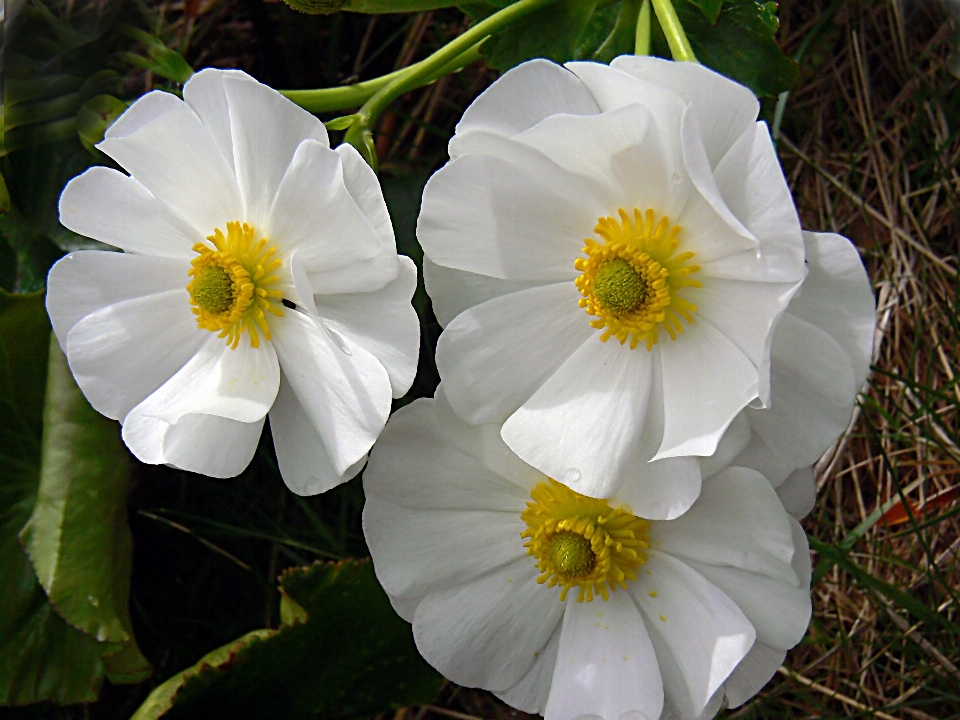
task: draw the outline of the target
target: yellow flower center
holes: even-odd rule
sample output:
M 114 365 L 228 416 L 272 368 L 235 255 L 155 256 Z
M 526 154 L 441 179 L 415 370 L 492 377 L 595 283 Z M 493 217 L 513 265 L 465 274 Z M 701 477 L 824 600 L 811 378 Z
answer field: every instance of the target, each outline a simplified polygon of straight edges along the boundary
M 632 218 L 622 207 L 619 211 L 620 221 L 613 217 L 600 217 L 594 231 L 602 238 L 602 244 L 587 238 L 583 250 L 587 257 L 577 259 L 573 265 L 582 273 L 575 282 L 583 297 L 579 302 L 589 315 L 598 318 L 590 322 L 590 326 L 603 330 L 600 339 L 605 342 L 613 336 L 623 344 L 629 339 L 631 349 L 635 349 L 642 340 L 649 351 L 658 342 L 659 328 L 663 327 L 673 341 L 683 330 L 682 319 L 692 324 L 696 306 L 677 293 L 683 287 L 702 287 L 701 283 L 687 277 L 692 273 L 700 271 L 700 266 L 687 264 L 694 252 L 675 253 L 679 246 L 680 226 L 671 226 L 666 215 L 657 220 L 654 210 L 648 209 L 643 216 L 639 209 L 634 209 Z
M 279 282 L 279 278 L 272 274 L 283 263 L 276 255 L 276 250 L 264 237 L 257 241 L 254 227 L 238 222 L 228 222 L 226 235 L 218 228 L 208 239 L 215 249 L 203 243 L 194 244 L 193 250 L 199 254 L 192 262 L 187 287 L 193 312 L 201 329 L 219 333 L 231 348 L 236 349 L 244 331 L 248 332 L 251 347 L 259 348 L 261 331 L 267 341 L 271 336 L 266 313 L 283 316 L 281 304 L 282 292 L 268 287 Z
M 577 601 L 591 601 L 596 594 L 608 600 L 609 591 L 636 579 L 636 570 L 647 561 L 645 549 L 650 547 L 648 522 L 633 515 L 626 506 L 614 509 L 606 501 L 581 495 L 554 480 L 550 479 L 537 485 L 531 493 L 531 499 L 521 516 L 528 526 L 520 535 L 526 539 L 527 554 L 533 556 L 542 574 L 536 579 L 540 583 L 547 583 L 549 587 L 562 586 L 559 599 L 563 601 L 571 588 L 578 588 Z

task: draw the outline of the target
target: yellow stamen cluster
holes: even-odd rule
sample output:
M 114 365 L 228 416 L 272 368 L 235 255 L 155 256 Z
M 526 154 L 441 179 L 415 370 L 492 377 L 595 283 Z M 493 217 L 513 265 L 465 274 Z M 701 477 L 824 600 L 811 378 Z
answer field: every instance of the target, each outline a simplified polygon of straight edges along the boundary
M 194 244 L 193 250 L 199 254 L 192 260 L 187 288 L 193 312 L 201 329 L 217 332 L 235 350 L 244 331 L 248 332 L 251 347 L 259 348 L 261 331 L 267 341 L 271 338 L 266 312 L 282 317 L 283 311 L 281 306 L 282 292 L 268 287 L 280 281 L 274 273 L 283 263 L 276 255 L 276 250 L 264 237 L 257 242 L 254 228 L 245 223 L 228 222 L 226 236 L 219 228 L 208 238 L 214 249 L 203 243 Z
M 609 591 L 636 579 L 636 570 L 647 561 L 645 549 L 650 547 L 648 522 L 633 515 L 626 506 L 614 509 L 604 500 L 585 497 L 550 478 L 533 489 L 530 501 L 521 516 L 528 526 L 520 535 L 526 539 L 527 554 L 535 557 L 542 574 L 536 579 L 540 583 L 547 583 L 549 587 L 562 586 L 559 598 L 564 601 L 570 588 L 578 588 L 577 601 L 592 601 L 597 594 L 605 600 L 609 598 Z
M 582 251 L 588 256 L 575 260 L 575 268 L 582 273 L 575 282 L 583 297 L 578 303 L 596 320 L 589 321 L 592 327 L 603 330 L 600 339 L 605 342 L 613 336 L 623 344 L 629 339 L 631 349 L 635 349 L 642 340 L 649 351 L 658 341 L 659 327 L 663 327 L 673 341 L 683 330 L 682 319 L 692 324 L 696 306 L 676 293 L 683 287 L 702 287 L 700 282 L 687 278 L 690 274 L 699 271 L 699 266 L 686 264 L 694 256 L 693 252 L 676 253 L 680 243 L 680 226 L 671 226 L 666 215 L 657 220 L 654 210 L 649 209 L 642 215 L 639 209 L 634 209 L 632 217 L 622 207 L 619 211 L 619 221 L 613 217 L 601 217 L 594 230 L 603 240 L 602 244 L 588 238 Z

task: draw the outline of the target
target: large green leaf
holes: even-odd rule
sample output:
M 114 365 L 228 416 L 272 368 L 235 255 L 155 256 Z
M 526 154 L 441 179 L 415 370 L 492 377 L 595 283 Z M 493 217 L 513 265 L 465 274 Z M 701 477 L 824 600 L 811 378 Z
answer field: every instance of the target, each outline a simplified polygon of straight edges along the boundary
M 41 294 L 10 295 L 0 290 L 0 422 L 4 426 L 0 436 L 0 604 L 0 704 L 17 705 L 49 700 L 64 703 L 95 701 L 105 672 L 97 641 L 71 627 L 54 612 L 38 582 L 29 561 L 18 542 L 17 535 L 30 516 L 35 503 L 38 485 L 44 396 L 50 329 Z
M 277 630 L 258 630 L 208 654 L 202 661 L 157 687 L 131 720 L 231 718 L 235 720 L 274 717 L 286 720 L 334 720 L 364 717 L 401 707 L 431 702 L 439 691 L 441 679 L 418 655 L 409 625 L 397 616 L 375 578 L 370 561 L 345 560 L 335 564 L 318 564 L 285 572 L 281 579 L 283 625 Z
M 0 290 L 0 421 L 5 429 L 0 435 L 0 602 L 0 704 L 19 705 L 49 700 L 63 704 L 95 701 L 105 675 L 115 682 L 137 682 L 151 671 L 130 637 L 126 604 L 130 571 L 130 537 L 125 514 L 126 484 L 126 454 L 119 442 L 116 425 L 100 417 L 88 406 L 73 381 L 62 354 L 52 337 L 41 294 L 11 295 Z M 17 537 L 28 522 L 27 542 L 60 607 L 52 605 Z M 98 600 L 93 612 L 82 607 L 79 598 Z M 109 601 L 99 603 L 100 593 Z
M 751 0 L 674 0 L 674 6 L 697 57 L 701 63 L 749 87 L 758 95 L 776 95 L 790 87 L 799 77 L 798 66 L 783 53 L 774 36 L 777 30 L 776 3 Z M 618 55 L 632 52 L 637 4 L 634 0 L 609 2 L 593 0 L 561 0 L 497 32 L 483 47 L 483 53 L 490 67 L 505 70 L 537 56 L 563 62 L 575 59 L 591 59 L 608 62 Z M 472 20 L 479 20 L 510 4 L 510 0 L 480 0 L 476 2 L 461 2 L 460 7 Z M 663 40 L 662 32 L 654 18 L 654 40 Z M 654 43 L 660 55 L 668 56 L 665 43 Z
M 131 569 L 132 537 L 127 520 L 126 502 L 130 487 L 129 459 L 120 437 L 119 425 L 96 412 L 88 403 L 73 378 L 64 355 L 56 341 L 51 342 L 46 387 L 39 492 L 32 515 L 20 535 L 20 541 L 31 560 L 38 578 L 61 617 L 100 642 L 132 646 L 124 657 L 123 677 L 134 682 L 149 676 L 151 667 L 134 646 L 128 609 Z
M 775 3 L 760 3 L 755 0 L 724 0 L 717 22 L 712 24 L 693 0 L 675 3 L 678 15 L 699 61 L 717 71 L 749 87 L 757 94 L 763 96 L 774 96 L 790 88 L 799 78 L 799 67 L 786 56 L 775 39 L 776 27 Z
M 505 70 L 532 58 L 545 58 L 564 63 L 573 58 L 581 36 L 587 28 L 596 8 L 597 0 L 559 0 L 513 23 L 491 37 L 482 47 L 482 52 L 488 65 L 496 69 Z M 460 8 L 474 21 L 482 19 L 511 4 L 511 0 L 481 0 L 480 2 L 462 3 Z

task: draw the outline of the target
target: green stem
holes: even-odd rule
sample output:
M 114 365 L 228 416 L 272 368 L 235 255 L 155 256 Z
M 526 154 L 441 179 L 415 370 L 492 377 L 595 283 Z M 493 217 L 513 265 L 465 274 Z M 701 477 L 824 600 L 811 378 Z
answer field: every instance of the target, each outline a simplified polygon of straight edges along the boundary
M 453 60 L 477 45 L 493 33 L 516 20 L 552 3 L 557 0 L 521 0 L 483 20 L 421 62 L 411 66 L 380 89 L 366 101 L 356 114 L 357 120 L 346 133 L 344 140 L 358 148 L 375 167 L 376 161 L 370 128 L 371 124 L 395 98 L 425 84 Z
M 638 17 L 636 28 L 635 45 L 635 55 L 650 55 L 651 49 L 651 9 L 650 0 L 643 0 Z
M 360 106 L 368 100 L 378 91 L 400 76 L 425 62 L 425 60 L 415 64 L 380 77 L 346 86 L 330 88 L 305 90 L 280 90 L 281 94 L 309 112 L 318 114 L 346 109 Z M 429 76 L 418 86 L 427 85 L 446 75 L 460 70 L 481 58 L 480 49 L 481 42 L 477 44 Z
M 689 43 L 671 0 L 652 0 L 654 10 L 665 35 L 674 60 L 697 62 L 695 55 Z

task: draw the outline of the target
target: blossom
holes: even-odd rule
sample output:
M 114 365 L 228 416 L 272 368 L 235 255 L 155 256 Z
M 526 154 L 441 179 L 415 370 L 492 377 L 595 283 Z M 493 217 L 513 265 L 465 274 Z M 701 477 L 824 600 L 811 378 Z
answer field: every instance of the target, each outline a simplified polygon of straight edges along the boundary
M 842 434 L 850 422 L 855 399 L 867 378 L 872 355 L 875 324 L 875 302 L 871 286 L 858 252 L 849 240 L 836 234 L 804 232 L 808 275 L 775 329 L 771 345 L 771 407 L 743 409 L 725 433 L 714 456 L 700 460 L 704 477 L 730 464 L 756 469 L 770 481 L 785 505 L 796 517 L 811 511 L 815 496 L 812 466 Z
M 452 412 L 441 386 L 435 399 L 421 399 L 393 414 L 371 455 L 364 477 L 363 527 L 378 578 L 401 616 L 412 623 L 416 645 L 426 660 L 455 683 L 489 689 L 518 709 L 544 715 L 546 720 L 711 717 L 725 700 L 730 707 L 742 704 L 767 682 L 805 631 L 810 615 L 810 557 L 800 525 L 785 512 L 767 480 L 751 469 L 731 467 L 705 481 L 701 496 L 682 517 L 668 521 L 651 520 L 632 514 L 637 489 L 627 482 L 617 496 L 603 500 L 582 496 L 526 464 L 503 443 L 497 425 L 467 425 Z
M 643 506 L 633 508 L 650 518 L 675 518 L 693 503 L 701 488 L 697 456 L 711 456 L 728 424 L 747 405 L 769 405 L 770 342 L 774 327 L 805 275 L 801 227 L 765 123 L 757 122 L 758 102 L 749 90 L 702 66 L 643 57 L 621 57 L 611 64 L 528 62 L 503 75 L 467 109 L 449 146 L 451 160 L 426 185 L 417 233 L 426 255 L 425 278 L 438 317 L 445 327 L 437 348 L 437 365 L 453 410 L 470 424 L 503 423 L 502 438 L 525 461 L 587 496 L 608 497 L 628 480 L 645 484 Z
M 60 199 L 60 220 L 67 228 L 121 249 L 125 252 L 82 251 L 66 255 L 49 272 L 47 310 L 76 380 L 94 409 L 123 423 L 123 440 L 138 459 L 223 478 L 239 474 L 253 457 L 267 413 L 285 484 L 300 495 L 321 492 L 356 475 L 390 412 L 391 398 L 401 396 L 414 380 L 419 347 L 418 321 L 410 301 L 417 279 L 413 262 L 397 255 L 391 223 L 376 176 L 350 145 L 331 150 L 323 123 L 242 72 L 207 69 L 193 76 L 183 87 L 183 100 L 164 92 L 151 92 L 134 103 L 108 130 L 99 148 L 130 174 L 96 166 L 68 183 Z

